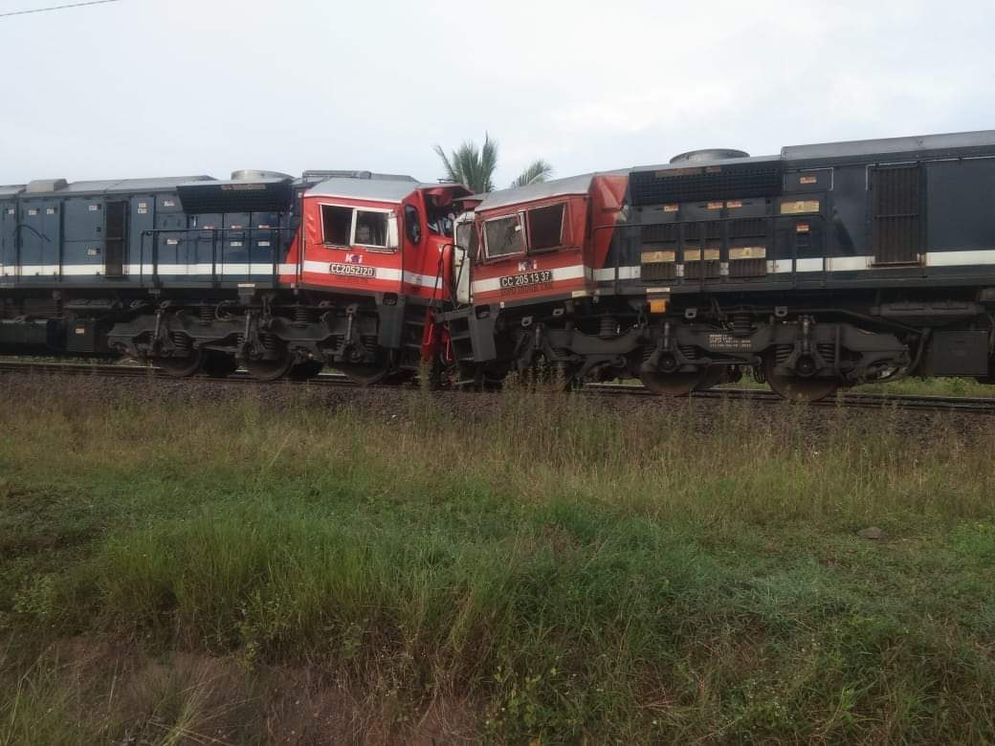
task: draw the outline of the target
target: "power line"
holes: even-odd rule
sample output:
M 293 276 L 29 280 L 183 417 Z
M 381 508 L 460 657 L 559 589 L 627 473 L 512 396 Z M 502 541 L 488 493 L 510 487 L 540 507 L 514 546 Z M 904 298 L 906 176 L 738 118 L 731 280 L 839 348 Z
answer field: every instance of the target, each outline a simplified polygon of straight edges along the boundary
M 68 9 L 89 6 L 97 5 L 115 2 L 119 2 L 119 0 L 89 0 L 86 2 L 81 2 L 69 4 L 39 8 L 0 13 L 0 18 L 11 16 L 30 14 Z

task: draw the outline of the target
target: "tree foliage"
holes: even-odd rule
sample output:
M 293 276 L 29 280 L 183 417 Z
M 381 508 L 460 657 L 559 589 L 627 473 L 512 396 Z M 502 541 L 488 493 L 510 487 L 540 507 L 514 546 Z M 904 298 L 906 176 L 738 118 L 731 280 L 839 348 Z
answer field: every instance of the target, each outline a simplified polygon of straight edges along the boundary
M 498 146 L 496 141 L 491 139 L 486 132 L 483 145 L 479 147 L 473 140 L 466 140 L 455 150 L 449 154 L 438 144 L 434 149 L 442 161 L 446 179 L 463 184 L 475 193 L 486 193 L 494 190 L 494 176 L 498 160 Z M 551 175 L 553 170 L 550 163 L 542 159 L 537 159 L 524 170 L 512 183 L 512 187 L 523 186 L 544 181 Z

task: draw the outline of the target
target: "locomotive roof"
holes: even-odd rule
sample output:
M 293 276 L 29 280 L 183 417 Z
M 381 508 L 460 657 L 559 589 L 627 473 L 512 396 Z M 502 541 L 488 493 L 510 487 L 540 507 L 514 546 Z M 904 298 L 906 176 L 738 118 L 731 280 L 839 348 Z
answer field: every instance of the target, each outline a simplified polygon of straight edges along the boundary
M 438 184 L 422 184 L 408 176 L 393 179 L 389 178 L 368 179 L 346 178 L 330 178 L 316 184 L 306 192 L 307 196 L 342 198 L 399 203 L 417 189 L 424 187 L 436 187 Z
M 769 155 L 767 156 L 756 156 L 697 161 L 682 161 L 671 163 L 635 167 L 630 170 L 634 173 L 669 171 L 685 171 L 689 169 L 704 169 L 710 166 L 719 165 L 740 165 L 745 166 L 777 163 L 782 160 L 780 156 Z
M 521 187 L 514 187 L 489 193 L 482 196 L 482 200 L 475 210 L 484 211 L 529 202 L 562 196 L 582 195 L 589 192 L 593 179 L 600 173 L 591 173 L 578 176 L 557 179 L 536 183 Z M 625 173 L 623 171 L 604 173 Z
M 21 196 L 30 197 L 53 195 L 64 195 L 143 192 L 154 191 L 172 191 L 180 184 L 195 181 L 212 181 L 212 177 L 202 176 L 163 177 L 159 178 L 139 178 L 108 180 L 80 181 L 69 183 L 64 186 L 58 186 L 58 181 L 49 182 L 54 186 L 47 188 L 42 188 L 25 193 Z M 0 187 L 1 190 L 8 187 Z
M 0 197 L 6 197 L 15 196 L 24 190 L 24 185 L 2 185 L 0 188 Z
M 817 158 L 866 157 L 877 155 L 914 154 L 926 151 L 958 151 L 976 149 L 990 149 L 995 147 L 995 130 L 969 132 L 842 142 L 794 146 L 789 146 L 782 149 L 782 156 L 787 159 L 797 160 Z

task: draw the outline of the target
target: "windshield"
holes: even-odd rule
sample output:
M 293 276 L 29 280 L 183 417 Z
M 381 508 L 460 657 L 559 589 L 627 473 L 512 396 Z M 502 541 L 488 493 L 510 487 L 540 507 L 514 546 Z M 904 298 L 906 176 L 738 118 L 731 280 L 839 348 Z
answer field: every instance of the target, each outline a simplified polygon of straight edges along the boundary
M 453 226 L 456 217 L 450 205 L 444 206 L 440 206 L 436 204 L 436 200 L 434 196 L 429 196 L 426 200 L 426 205 L 427 211 L 426 220 L 428 229 L 433 233 L 439 235 L 449 237 L 453 235 Z
M 467 256 L 472 259 L 476 258 L 477 250 L 477 232 L 475 224 L 472 219 L 460 221 L 456 226 L 455 241 L 456 245 L 463 249 L 467 252 Z

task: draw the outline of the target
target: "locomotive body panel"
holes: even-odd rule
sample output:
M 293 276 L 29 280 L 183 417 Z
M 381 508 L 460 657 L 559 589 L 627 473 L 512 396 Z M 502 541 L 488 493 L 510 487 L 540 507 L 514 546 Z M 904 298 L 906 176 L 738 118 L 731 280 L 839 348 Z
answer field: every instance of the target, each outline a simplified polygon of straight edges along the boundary
M 938 284 L 964 285 L 995 281 L 995 221 L 992 210 L 995 191 L 995 134 L 974 133 L 962 136 L 940 136 L 941 150 L 932 149 L 932 138 L 915 138 L 921 147 L 913 153 L 898 145 L 893 152 L 878 152 L 861 142 L 850 148 L 786 148 L 784 153 L 806 155 L 802 161 L 780 158 L 784 171 L 783 184 L 765 197 L 766 208 L 748 215 L 749 197 L 727 198 L 724 183 L 700 202 L 642 204 L 637 181 L 630 185 L 634 224 L 620 232 L 620 275 L 629 274 L 634 280 L 620 292 L 639 293 L 642 287 L 666 279 L 674 294 L 733 293 L 751 289 L 790 290 L 795 288 L 928 287 Z M 716 175 L 728 169 L 727 182 L 742 164 L 739 160 L 709 164 Z M 687 167 L 669 166 L 635 170 L 635 174 L 679 172 Z M 813 159 L 812 154 L 832 152 L 833 158 Z
M 614 227 L 618 219 L 625 190 L 625 176 L 621 174 L 603 174 L 568 178 L 487 195 L 476 208 L 478 235 L 483 238 L 473 262 L 470 286 L 474 303 L 495 303 L 516 307 L 560 298 L 582 298 L 596 295 L 614 271 L 606 265 Z

